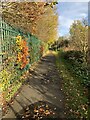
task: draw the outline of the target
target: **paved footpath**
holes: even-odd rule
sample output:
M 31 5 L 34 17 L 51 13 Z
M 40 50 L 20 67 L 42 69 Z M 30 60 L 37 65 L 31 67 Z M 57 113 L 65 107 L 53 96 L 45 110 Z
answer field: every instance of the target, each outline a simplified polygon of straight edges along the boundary
M 64 96 L 62 91 L 61 86 L 62 81 L 57 70 L 55 63 L 55 57 L 53 53 L 49 53 L 41 59 L 33 70 L 30 71 L 30 74 L 33 74 L 28 77 L 19 94 L 15 98 L 13 102 L 13 104 L 9 104 L 9 109 L 7 113 L 3 118 L 8 118 L 8 120 L 13 120 L 13 118 L 17 118 L 17 114 L 23 109 L 27 106 L 35 103 L 40 101 L 44 101 L 53 105 L 54 107 L 55 105 L 55 109 L 58 110 L 60 119 L 61 118 L 64 118 Z

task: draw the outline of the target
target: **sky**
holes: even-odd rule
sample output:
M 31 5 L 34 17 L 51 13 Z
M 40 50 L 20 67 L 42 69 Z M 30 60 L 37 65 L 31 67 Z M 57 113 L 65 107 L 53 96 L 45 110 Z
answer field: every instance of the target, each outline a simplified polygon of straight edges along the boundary
M 58 24 L 59 22 L 58 29 L 58 35 L 61 36 L 67 35 L 69 32 L 70 25 L 72 24 L 74 20 L 82 20 L 84 18 L 88 18 L 88 2 L 59 2 L 57 5 L 57 12 L 59 17 L 58 18 Z M 84 1 L 86 0 L 82 0 L 80 1 Z M 66 0 L 62 0 L 64 1 Z

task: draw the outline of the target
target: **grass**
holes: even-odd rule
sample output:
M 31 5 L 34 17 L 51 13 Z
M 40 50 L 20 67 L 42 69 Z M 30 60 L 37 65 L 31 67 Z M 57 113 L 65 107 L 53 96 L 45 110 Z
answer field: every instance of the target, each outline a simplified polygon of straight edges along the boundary
M 60 55 L 60 56 L 62 59 L 65 65 L 68 70 L 72 75 L 73 76 L 77 78 L 78 78 L 81 83 L 82 84 L 86 87 L 88 87 L 90 83 L 90 82 L 88 78 L 88 69 L 87 65 L 83 62 L 83 54 L 79 51 L 68 51 L 66 52 L 62 52 Z
M 73 119 L 71 118 L 82 120 L 82 119 L 89 120 L 88 111 L 88 91 L 86 87 L 82 84 L 81 85 L 81 80 L 80 76 L 78 77 L 77 73 L 75 71 L 75 65 L 74 68 L 72 66 L 72 62 L 71 62 L 66 59 L 64 59 L 63 54 L 64 56 L 64 52 L 61 51 L 57 53 L 57 57 L 56 64 L 60 72 L 61 77 L 62 75 L 63 81 L 63 90 L 65 94 L 66 98 L 65 107 L 66 105 L 66 114 L 68 118 Z M 78 72 L 78 69 L 77 70 Z

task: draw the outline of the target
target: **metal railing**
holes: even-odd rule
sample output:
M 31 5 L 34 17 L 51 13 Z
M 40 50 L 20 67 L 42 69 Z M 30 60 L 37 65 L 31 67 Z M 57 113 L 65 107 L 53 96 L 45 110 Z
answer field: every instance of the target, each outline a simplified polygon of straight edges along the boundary
M 37 38 L 29 33 L 24 33 L 19 29 L 13 28 L 12 26 L 1 20 L 0 21 L 0 75 L 1 75 L 0 77 L 1 81 L 0 79 L 0 84 L 2 84 L 2 89 L 5 93 L 5 99 L 7 99 L 11 98 L 11 97 L 16 91 L 20 86 L 22 83 L 22 81 L 20 81 L 21 78 L 25 72 L 26 71 L 30 68 L 31 64 L 33 64 L 33 63 L 38 61 L 42 56 L 45 48 L 45 43 L 41 41 Z M 28 51 L 28 57 L 29 61 L 27 65 L 22 69 L 20 69 L 20 66 L 16 64 L 17 58 L 17 53 L 16 46 L 17 48 L 16 41 L 17 36 L 21 36 L 22 38 L 26 39 L 27 43 Z M 7 76 L 9 76 L 9 78 L 5 78 L 5 75 Z M 11 87 L 11 92 L 9 92 L 9 90 Z M 17 89 L 14 87 L 18 86 Z M 20 84 L 19 86 L 17 85 Z M 16 90 L 13 89 L 15 88 Z M 6 74 L 4 75 L 2 74 Z

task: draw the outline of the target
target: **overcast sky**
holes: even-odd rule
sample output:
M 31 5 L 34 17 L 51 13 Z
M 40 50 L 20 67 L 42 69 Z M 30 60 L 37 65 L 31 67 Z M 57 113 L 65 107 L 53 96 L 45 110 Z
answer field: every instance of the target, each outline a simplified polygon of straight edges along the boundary
M 57 6 L 57 11 L 59 16 L 58 21 L 59 22 L 58 31 L 59 35 L 63 36 L 64 35 L 68 34 L 69 32 L 69 28 L 71 24 L 72 24 L 74 20 L 79 20 L 77 19 L 82 20 L 82 18 L 87 18 L 88 16 L 88 2 L 59 2 Z M 84 1 L 86 0 L 81 0 Z M 64 1 L 66 0 L 62 0 Z

